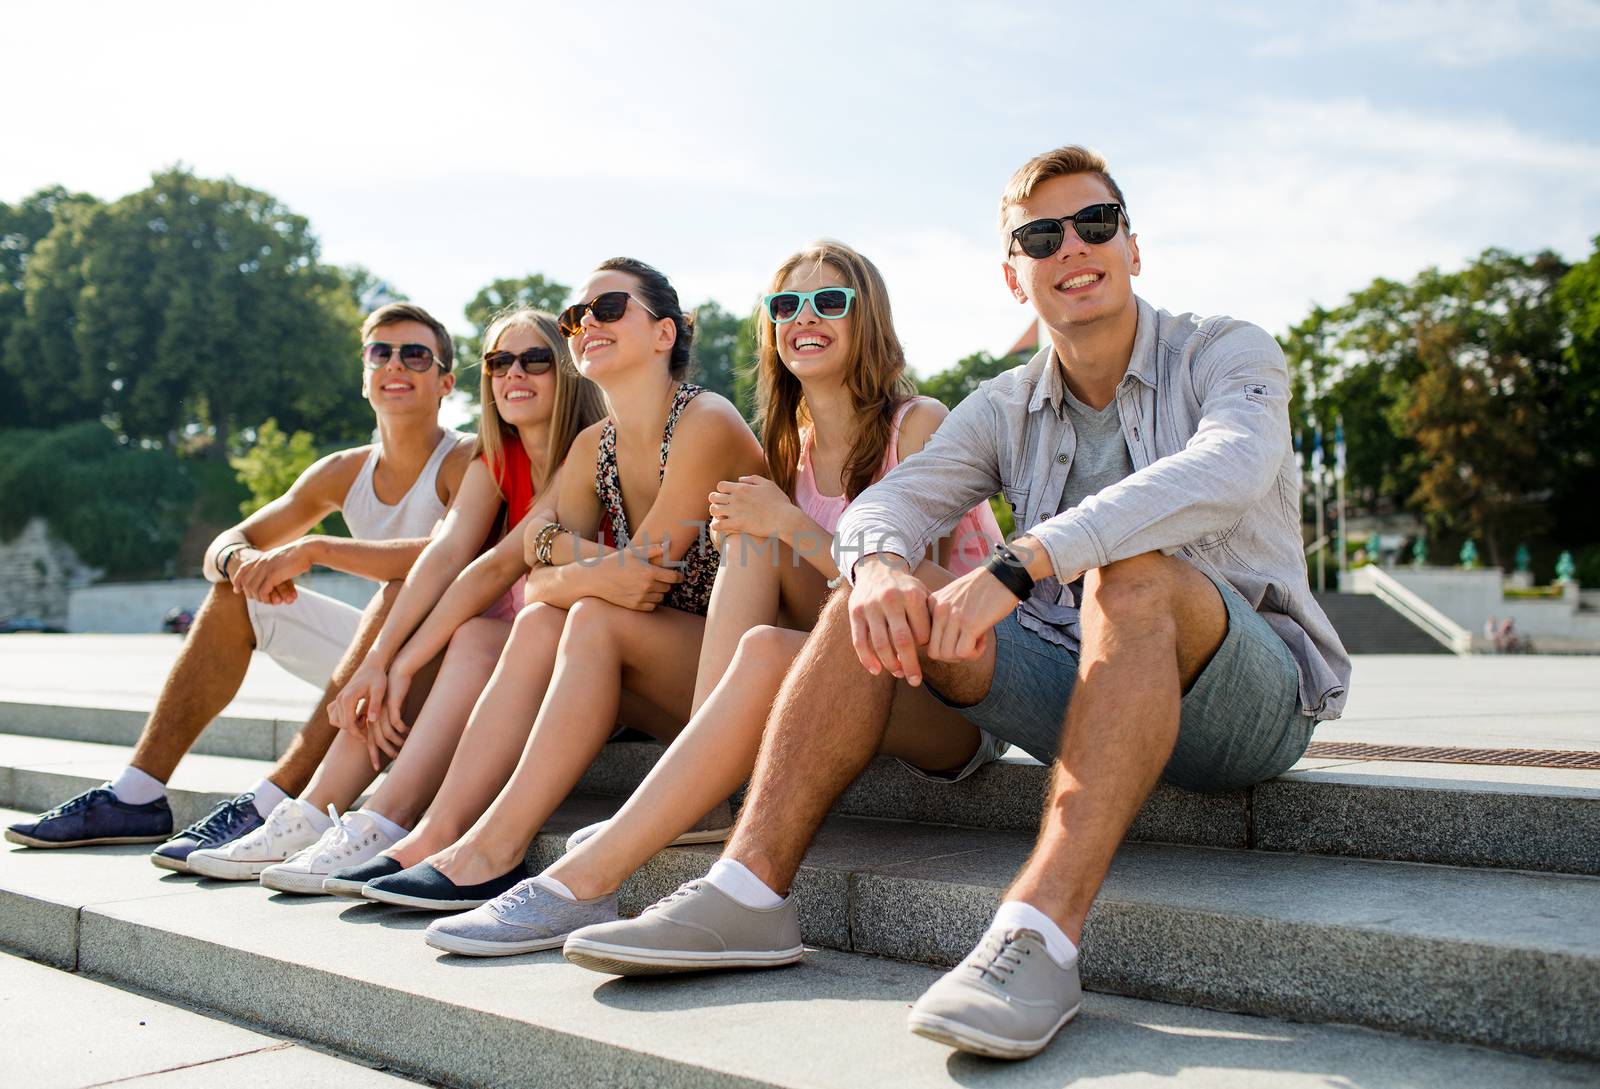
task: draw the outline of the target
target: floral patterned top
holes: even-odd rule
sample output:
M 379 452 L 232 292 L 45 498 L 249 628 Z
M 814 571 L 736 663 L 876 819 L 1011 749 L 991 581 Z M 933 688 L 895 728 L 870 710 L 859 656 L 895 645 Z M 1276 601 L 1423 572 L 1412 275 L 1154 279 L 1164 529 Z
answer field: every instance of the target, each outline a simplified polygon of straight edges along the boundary
M 721 557 L 703 522 L 699 540 L 679 561 L 684 580 L 673 586 L 662 603 L 698 616 L 706 615 L 713 583 Z M 623 504 L 616 455 L 616 436 L 614 419 L 607 418 L 600 438 L 596 463 L 595 490 L 617 547 L 626 547 L 631 534 Z M 669 450 L 677 421 L 684 407 L 706 389 L 684 382 L 675 393 L 661 442 L 658 480 L 664 477 Z

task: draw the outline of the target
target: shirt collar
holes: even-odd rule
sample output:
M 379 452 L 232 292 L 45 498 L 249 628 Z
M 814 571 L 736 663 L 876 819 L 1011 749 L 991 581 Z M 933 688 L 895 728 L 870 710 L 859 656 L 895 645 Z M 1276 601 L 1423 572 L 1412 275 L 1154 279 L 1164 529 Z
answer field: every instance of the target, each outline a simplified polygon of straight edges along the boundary
M 1135 296 L 1137 314 L 1136 333 L 1124 382 L 1131 376 L 1153 389 L 1156 385 L 1157 314 L 1153 307 L 1140 297 Z M 1059 415 L 1064 403 L 1064 385 L 1060 367 L 1056 366 L 1053 346 L 1047 341 L 1027 365 L 1035 377 L 1033 396 L 1029 405 L 1030 414 L 1051 406 Z

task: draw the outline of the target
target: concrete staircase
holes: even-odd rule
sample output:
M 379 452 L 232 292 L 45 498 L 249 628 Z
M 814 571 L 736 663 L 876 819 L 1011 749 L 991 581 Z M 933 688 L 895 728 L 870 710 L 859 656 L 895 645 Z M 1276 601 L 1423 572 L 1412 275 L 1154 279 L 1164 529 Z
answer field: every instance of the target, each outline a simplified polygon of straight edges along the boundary
M 1371 594 L 1352 594 L 1324 591 L 1313 593 L 1350 654 L 1447 654 L 1451 651 L 1378 597 Z
M 927 783 L 880 760 L 842 798 L 796 880 L 806 942 L 819 948 L 799 968 L 660 981 L 610 979 L 569 965 L 553 952 L 488 963 L 438 955 L 417 938 L 428 918 L 379 905 L 274 896 L 259 888 L 162 875 L 135 849 L 0 852 L 0 944 L 47 963 L 137 988 L 441 1084 L 772 1085 L 1115 1084 L 1142 1085 L 1600 1085 L 1600 788 L 1573 772 L 1536 784 L 1374 775 L 1366 768 L 1309 765 L 1245 793 L 1206 797 L 1163 788 L 1143 810 L 1091 916 L 1083 948 L 1086 1012 L 1042 1057 L 1016 1066 L 959 1057 L 903 1030 L 906 1005 L 972 945 L 1031 842 L 1046 770 L 1029 761 L 1005 760 L 954 789 Z M 30 812 L 103 780 L 121 765 L 140 714 L 0 703 L 0 805 Z M 268 721 L 219 720 L 173 781 L 172 800 L 181 822 L 252 781 L 289 735 Z M 656 758 L 653 745 L 612 745 L 530 849 L 531 866 L 555 858 L 568 830 L 609 813 Z M 713 847 L 666 850 L 623 890 L 630 912 L 708 867 Z

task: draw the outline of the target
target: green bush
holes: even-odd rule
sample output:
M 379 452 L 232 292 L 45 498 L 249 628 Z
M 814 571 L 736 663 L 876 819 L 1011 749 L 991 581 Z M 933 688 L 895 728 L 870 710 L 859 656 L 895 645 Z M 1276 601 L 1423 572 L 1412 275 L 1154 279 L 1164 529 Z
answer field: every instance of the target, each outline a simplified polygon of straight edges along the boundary
M 0 538 L 13 539 L 33 516 L 45 517 L 53 533 L 71 547 L 86 564 L 103 569 L 109 577 L 122 578 L 168 574 L 182 540 L 195 490 L 186 466 L 170 449 L 143 449 L 122 443 L 105 425 L 91 420 L 54 431 L 14 430 L 0 433 Z

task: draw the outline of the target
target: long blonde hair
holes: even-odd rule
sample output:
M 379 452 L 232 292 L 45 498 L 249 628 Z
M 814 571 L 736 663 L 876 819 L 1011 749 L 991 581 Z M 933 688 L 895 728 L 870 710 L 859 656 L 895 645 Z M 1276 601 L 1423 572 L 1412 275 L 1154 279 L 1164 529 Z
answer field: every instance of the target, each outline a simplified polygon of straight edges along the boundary
M 577 372 L 565 338 L 560 334 L 554 314 L 526 306 L 510 306 L 495 314 L 486 328 L 482 340 L 485 355 L 494 350 L 503 334 L 517 326 L 537 333 L 555 353 L 555 405 L 549 427 L 543 476 L 533 482 L 536 495 L 544 491 L 579 431 L 602 418 L 606 410 L 600 388 Z M 503 421 L 496 407 L 489 370 L 480 363 L 480 423 L 475 454 L 484 453 L 497 483 L 503 473 L 507 443 L 520 441 L 514 428 Z
M 816 270 L 826 263 L 855 291 L 849 342 L 849 364 L 844 381 L 855 415 L 855 435 L 843 472 L 846 495 L 852 500 L 879 476 L 893 428 L 895 410 L 917 391 L 907 374 L 903 349 L 895 332 L 886 285 L 873 262 L 843 243 L 824 239 L 791 256 L 775 272 L 768 292 L 779 292 L 794 270 L 809 261 Z M 757 407 L 763 447 L 772 479 L 792 498 L 801 449 L 800 428 L 811 422 L 800 382 L 779 357 L 777 327 L 763 309 L 758 312 Z

